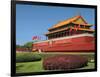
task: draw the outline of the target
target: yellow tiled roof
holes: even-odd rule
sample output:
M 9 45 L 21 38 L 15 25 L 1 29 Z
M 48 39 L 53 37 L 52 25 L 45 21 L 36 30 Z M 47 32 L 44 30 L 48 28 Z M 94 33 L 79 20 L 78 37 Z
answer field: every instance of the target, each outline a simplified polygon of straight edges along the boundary
M 84 22 L 86 21 L 79 15 L 74 17 L 73 17 L 63 21 L 61 21 L 50 28 L 49 29 L 49 30 L 52 29 L 60 27 L 63 25 L 68 24 L 72 22 L 75 23 L 74 21 L 78 19 L 78 18 L 82 18 L 82 19 Z M 84 25 L 89 25 L 91 24 L 87 24 L 87 23 Z
M 81 24 L 79 25 L 91 26 L 93 25 L 91 24 Z M 78 24 L 80 23 L 72 22 L 74 24 Z

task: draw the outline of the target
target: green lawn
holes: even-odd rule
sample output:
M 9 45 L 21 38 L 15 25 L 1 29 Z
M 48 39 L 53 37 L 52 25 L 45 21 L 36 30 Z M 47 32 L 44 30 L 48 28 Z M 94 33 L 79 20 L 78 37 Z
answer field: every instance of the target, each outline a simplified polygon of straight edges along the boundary
M 39 72 L 43 70 L 42 65 L 42 59 L 41 61 L 31 62 L 26 62 L 20 63 L 16 63 L 16 71 L 17 73 L 28 72 Z
M 58 53 L 33 53 L 31 52 L 30 54 L 34 54 L 34 55 L 37 54 L 40 55 L 42 58 L 40 61 L 32 61 L 32 62 L 21 62 L 21 63 L 16 63 L 16 73 L 41 72 L 46 70 L 43 69 L 43 67 L 42 67 L 42 60 L 43 60 L 43 58 L 45 58 L 45 57 L 49 57 L 49 56 L 55 56 L 55 55 L 59 55 L 60 54 L 61 55 L 61 54 L 69 54 L 69 53 L 60 53 L 58 54 Z M 82 55 L 82 56 L 88 56 L 89 58 L 94 59 L 94 54 L 93 53 L 86 54 L 84 53 L 83 55 L 82 53 L 78 53 L 74 55 Z M 94 68 L 94 63 L 91 63 L 89 62 L 87 66 L 84 67 L 79 69 L 93 69 Z M 20 54 L 27 54 L 27 53 L 17 53 L 17 55 L 16 56 Z M 70 53 L 70 54 L 72 54 Z M 29 53 L 28 53 L 29 54 Z
M 40 61 L 34 62 L 30 62 L 20 63 L 16 63 L 16 72 L 18 73 L 22 73 L 35 72 L 40 72 L 45 71 L 42 66 L 42 60 Z M 81 69 L 94 69 L 94 63 L 88 63 L 88 65 L 82 68 L 78 68 Z

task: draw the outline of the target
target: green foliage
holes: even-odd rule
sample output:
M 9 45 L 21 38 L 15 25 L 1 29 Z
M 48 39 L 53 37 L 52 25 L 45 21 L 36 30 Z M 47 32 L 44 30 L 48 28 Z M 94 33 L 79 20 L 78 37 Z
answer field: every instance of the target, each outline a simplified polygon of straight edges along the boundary
M 31 49 L 32 48 L 32 44 L 41 40 L 35 40 L 33 41 L 28 42 L 23 45 L 16 45 L 16 48 L 27 48 Z
M 31 53 L 17 53 L 16 56 L 16 62 L 28 62 L 37 61 L 41 60 L 41 56 L 37 54 L 37 55 L 30 52 Z
M 16 45 L 16 48 L 32 48 L 32 46 L 33 42 L 31 41 L 32 42 L 28 42 L 23 45 Z
M 22 48 L 24 47 L 20 45 L 16 45 L 16 48 Z
M 20 45 L 16 45 L 16 48 L 20 48 Z
M 28 43 L 24 44 L 24 47 L 29 48 L 31 48 L 33 43 L 34 42 L 26 42 Z
M 23 46 L 27 48 L 31 48 L 33 43 L 40 41 L 38 40 L 33 40 L 35 41 L 31 41 L 24 44 Z
M 16 45 L 16 48 L 26 48 L 22 45 Z

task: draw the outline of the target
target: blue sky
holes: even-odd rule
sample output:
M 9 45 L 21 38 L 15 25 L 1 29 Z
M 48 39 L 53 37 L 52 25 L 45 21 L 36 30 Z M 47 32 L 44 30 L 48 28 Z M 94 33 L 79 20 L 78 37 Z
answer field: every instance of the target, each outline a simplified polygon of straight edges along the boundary
M 52 7 L 48 6 L 32 5 L 17 4 L 16 7 L 16 44 L 22 45 L 29 41 L 32 41 L 32 36 L 40 36 L 41 38 L 41 40 L 45 40 L 47 38 L 44 35 L 44 33 L 48 32 L 48 28 L 52 27 L 55 24 L 60 21 L 70 18 L 79 14 L 90 24 L 96 25 L 93 23 L 95 23 L 94 20 L 94 9 L 84 8 L 80 8 L 64 7 L 58 7 L 50 6 Z

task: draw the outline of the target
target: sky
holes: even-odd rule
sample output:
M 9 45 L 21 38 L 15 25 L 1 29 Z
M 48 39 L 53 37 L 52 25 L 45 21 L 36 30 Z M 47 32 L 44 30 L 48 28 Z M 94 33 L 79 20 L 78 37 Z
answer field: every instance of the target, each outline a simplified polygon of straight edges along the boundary
M 94 20 L 95 16 L 94 16 L 95 14 L 94 9 L 87 8 L 83 8 L 69 7 L 62 7 L 50 6 L 34 5 L 18 4 L 16 6 L 16 44 L 20 45 L 24 45 L 26 43 L 30 41 L 32 41 L 32 37 L 35 36 L 40 36 L 41 38 L 41 40 L 45 40 L 46 38 L 44 34 L 48 32 L 48 28 L 49 28 L 56 24 L 60 21 L 62 21 L 69 18 L 73 17 L 80 14 L 89 24 L 91 24 L 95 25 L 94 22 L 95 24 Z M 94 28 L 93 26 L 92 28 Z

